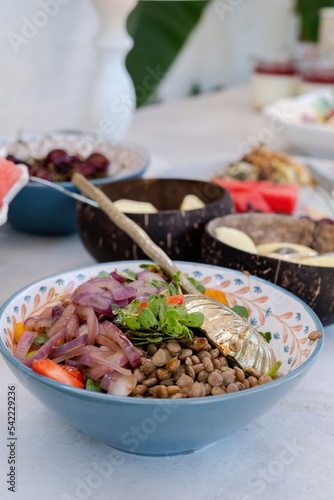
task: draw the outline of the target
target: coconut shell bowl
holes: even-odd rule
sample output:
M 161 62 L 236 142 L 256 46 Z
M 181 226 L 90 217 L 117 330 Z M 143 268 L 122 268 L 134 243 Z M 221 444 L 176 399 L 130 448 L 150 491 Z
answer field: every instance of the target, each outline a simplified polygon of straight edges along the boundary
M 104 184 L 100 189 L 113 201 L 123 199 L 151 202 L 159 212 L 146 214 L 126 214 L 133 220 L 173 259 L 191 261 L 195 262 L 200 260 L 200 247 L 202 234 L 206 223 L 214 218 L 231 213 L 234 209 L 229 193 L 223 188 L 208 182 L 177 179 L 137 179 Z M 77 207 L 77 223 L 80 236 L 89 253 L 99 262 L 107 262 L 117 260 L 142 259 L 146 257 L 142 250 L 99 209 L 88 205 L 79 203 Z M 184 211 L 180 209 L 184 196 L 194 194 L 206 204 L 203 208 Z
M 322 254 L 334 251 L 334 226 L 306 219 L 296 219 L 285 215 L 254 213 L 247 214 L 233 214 L 217 218 L 207 223 L 202 240 L 202 261 L 208 264 L 223 266 L 232 269 L 244 271 L 278 285 L 293 293 L 312 308 L 325 326 L 334 322 L 334 268 L 300 264 L 254 254 L 233 247 L 218 240 L 215 235 L 215 229 L 222 226 L 239 229 L 251 237 L 256 245 L 273 242 L 286 242 L 304 245 L 312 248 Z

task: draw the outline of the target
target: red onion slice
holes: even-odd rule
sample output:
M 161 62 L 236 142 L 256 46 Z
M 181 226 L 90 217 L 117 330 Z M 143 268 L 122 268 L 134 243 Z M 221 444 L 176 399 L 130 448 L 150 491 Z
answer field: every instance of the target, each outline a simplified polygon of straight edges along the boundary
M 63 313 L 65 308 L 61 305 L 57 304 L 59 305 L 54 306 L 52 310 L 52 317 L 54 320 L 54 322 L 58 320 L 61 316 Z
M 99 333 L 96 338 L 96 342 L 103 346 L 109 347 L 108 348 L 112 351 L 116 352 L 120 349 L 118 344 L 112 340 L 104 333 Z
M 157 294 L 158 292 L 158 288 L 150 286 L 142 286 L 138 288 L 136 293 L 137 297 L 139 296 L 149 294 L 147 295 Z
M 108 390 L 111 380 L 112 373 L 111 372 L 107 372 L 103 377 L 100 384 L 100 387 L 105 390 L 108 391 Z
M 145 293 L 141 295 L 137 295 L 137 298 L 142 302 L 147 302 L 147 300 L 150 296 L 152 294 L 148 293 Z
M 86 368 L 86 366 L 76 361 L 69 359 L 70 360 L 65 360 L 64 364 L 68 366 L 74 367 L 80 371 Z
M 100 278 L 96 278 L 89 281 L 91 283 L 98 286 L 100 288 L 105 288 L 111 290 L 113 290 L 121 287 L 119 281 L 110 276 L 110 278 L 104 277 Z
M 80 324 L 79 319 L 77 315 L 73 314 L 69 319 L 69 320 L 66 326 L 66 336 L 65 341 L 67 342 L 79 336 L 80 332 L 79 327 L 80 329 Z M 87 330 L 88 332 L 88 327 Z
M 138 289 L 139 288 L 145 286 L 145 282 L 142 280 L 138 280 L 131 282 L 131 287 L 136 289 L 137 291 Z
M 73 303 L 83 307 L 92 307 L 96 312 L 104 314 L 109 316 L 112 315 L 112 306 L 113 302 L 110 298 L 105 296 L 101 294 L 85 293 L 81 293 L 73 298 Z
M 101 293 L 105 289 L 109 290 L 113 290 L 121 287 L 122 286 L 120 282 L 111 277 L 109 278 L 104 277 L 102 278 L 97 278 L 89 280 L 84 283 L 77 288 L 73 293 L 71 297 L 72 301 L 77 295 L 84 293 L 90 293 L 97 294 Z
M 37 318 L 33 317 L 28 317 L 24 322 L 23 326 L 28 329 L 31 330 L 33 330 L 35 328 L 35 324 L 37 320 Z
M 142 271 L 137 274 L 137 278 L 138 280 L 142 280 L 147 283 L 151 283 L 154 280 L 161 281 L 159 282 L 164 281 L 163 278 L 159 275 L 155 273 L 149 271 L 143 270 L 145 271 Z
M 122 375 L 114 371 L 111 375 L 111 380 L 107 392 L 112 395 L 119 396 L 128 396 L 137 385 L 137 381 L 136 377 L 132 374 L 128 376 Z
M 131 370 L 124 368 L 123 367 L 128 361 L 123 352 L 120 356 L 118 353 L 114 354 L 109 353 L 104 351 L 100 352 L 94 352 L 89 355 L 92 362 L 96 362 L 94 363 L 105 367 L 105 372 L 115 370 L 120 372 L 125 375 L 131 375 Z
M 81 360 L 81 356 L 88 354 L 94 350 L 98 350 L 99 352 L 99 348 L 95 346 L 89 345 L 84 345 L 86 346 L 79 347 L 68 353 L 53 359 L 54 363 L 59 363 L 69 359 L 72 359 L 81 363 L 86 364 Z
M 85 320 L 87 321 L 88 335 L 88 339 L 87 344 L 92 345 L 95 343 L 95 339 L 96 337 L 99 333 L 99 326 L 96 315 L 93 308 L 91 307 L 78 307 L 77 310 L 77 314 Z
M 116 272 L 115 271 L 111 273 L 110 272 L 111 277 L 121 283 L 123 283 L 127 281 L 127 277 L 126 279 L 125 277 L 120 275 Z
M 47 336 L 50 338 L 61 330 L 65 328 L 66 328 L 69 319 L 74 312 L 76 306 L 73 304 L 69 304 L 65 309 L 63 313 L 60 317 L 54 324 L 47 333 Z
M 69 353 L 78 347 L 80 347 L 86 345 L 88 338 L 88 334 L 86 334 L 75 338 L 72 340 L 68 342 L 54 348 L 52 350 L 49 357 L 52 359 L 62 356 Z
M 46 318 L 42 317 L 44 318 L 37 318 L 35 322 L 34 328 L 36 331 L 41 328 L 45 328 L 50 329 L 53 325 L 55 322 L 56 321 L 52 318 Z
M 110 371 L 105 365 L 97 365 L 89 368 L 87 373 L 89 377 L 95 380 L 97 380 L 104 376 L 105 376 L 106 373 Z
M 46 308 L 45 308 L 39 316 L 40 317 L 52 317 L 52 313 L 54 306 L 50 306 Z
M 106 289 L 109 290 L 114 290 L 121 287 L 122 286 L 119 281 L 111 277 L 110 278 L 104 277 L 102 278 L 97 278 L 87 281 L 80 286 L 80 293 L 86 293 L 84 292 L 93 293 L 98 293 L 98 290 Z
M 107 335 L 121 347 L 125 353 L 132 367 L 137 367 L 140 363 L 140 355 L 138 350 L 134 346 L 131 342 L 115 325 L 107 320 L 103 322 L 103 326 Z
M 51 337 L 37 352 L 27 359 L 26 358 L 23 362 L 26 366 L 31 367 L 34 361 L 43 359 L 44 358 L 50 354 L 52 349 L 59 339 L 63 337 L 64 338 L 66 333 L 65 329 L 62 329 Z
M 128 298 L 123 300 L 115 301 L 115 304 L 119 306 L 120 308 L 124 308 L 128 306 L 129 302 Z
M 16 347 L 14 355 L 19 361 L 23 362 L 33 342 L 37 335 L 37 332 L 25 331 L 24 331 L 19 340 Z
M 134 299 L 136 294 L 136 289 L 130 286 L 121 286 L 121 288 L 112 291 L 112 295 L 115 301 L 121 301 L 127 299 Z

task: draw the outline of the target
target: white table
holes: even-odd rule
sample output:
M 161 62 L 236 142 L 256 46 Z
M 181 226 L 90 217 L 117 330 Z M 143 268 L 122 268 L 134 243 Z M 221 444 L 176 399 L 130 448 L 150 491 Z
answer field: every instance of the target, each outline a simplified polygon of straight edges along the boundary
M 167 458 L 146 458 L 129 455 L 116 451 L 80 433 L 52 414 L 18 384 L 18 471 L 17 492 L 15 496 L 6 490 L 5 477 L 7 454 L 5 439 L 7 385 L 17 381 L 0 359 L 0 461 L 0 498 L 63 500 L 86 498 L 121 500 L 125 498 L 160 500 L 191 498 L 195 500 L 263 500 L 284 498 L 290 500 L 332 500 L 334 496 L 334 439 L 333 426 L 334 406 L 333 371 L 334 327 L 327 328 L 327 343 L 319 361 L 291 395 L 260 419 L 239 432 L 214 445 L 194 454 Z M 204 165 L 213 166 L 220 158 L 237 154 L 240 143 L 250 136 L 257 136 L 265 126 L 263 118 L 252 111 L 248 93 L 240 89 L 142 109 L 137 115 L 127 138 L 145 145 L 153 154 L 153 163 L 146 176 L 171 176 L 190 177 L 195 172 L 196 177 L 208 177 Z M 93 263 L 93 259 L 85 250 L 76 235 L 68 237 L 37 237 L 17 233 L 7 225 L 0 229 L 0 303 L 21 287 L 49 274 Z M 87 486 L 86 479 L 99 465 L 110 461 L 114 463 L 112 473 L 103 479 L 97 480 L 96 487 Z M 287 447 L 288 440 L 296 443 L 287 464 L 280 459 L 280 452 Z M 285 144 L 275 137 L 273 146 L 286 148 Z

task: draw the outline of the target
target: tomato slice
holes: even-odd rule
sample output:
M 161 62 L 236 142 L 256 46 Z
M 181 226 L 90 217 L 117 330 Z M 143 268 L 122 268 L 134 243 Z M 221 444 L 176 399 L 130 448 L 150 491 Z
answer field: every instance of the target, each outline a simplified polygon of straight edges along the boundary
M 62 365 L 59 365 L 49 359 L 42 360 L 33 362 L 32 367 L 33 371 L 52 379 L 70 386 L 84 389 L 84 383 L 67 371 L 66 371 Z
M 170 297 L 166 297 L 168 306 L 169 305 L 182 305 L 184 300 L 184 295 L 182 294 L 178 295 L 175 295 Z M 142 302 L 137 312 L 138 313 L 143 309 L 147 307 L 147 302 Z

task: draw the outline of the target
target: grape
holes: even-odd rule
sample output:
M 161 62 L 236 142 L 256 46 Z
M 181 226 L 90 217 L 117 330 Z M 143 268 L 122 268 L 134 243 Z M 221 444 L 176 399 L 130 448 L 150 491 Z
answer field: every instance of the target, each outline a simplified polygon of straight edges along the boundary
M 49 181 L 53 181 L 53 178 L 51 173 L 46 170 L 42 168 L 40 168 L 35 171 L 34 171 L 33 175 L 39 178 L 44 179 Z
M 29 176 L 35 176 L 53 182 L 70 181 L 73 173 L 78 172 L 84 176 L 90 178 L 97 177 L 99 173 L 108 170 L 109 161 L 102 153 L 94 152 L 85 160 L 78 154 L 71 154 L 63 149 L 52 149 L 44 158 L 33 158 L 28 161 L 23 161 L 12 154 L 8 154 L 6 159 L 17 164 L 22 163 L 28 165 Z
M 16 164 L 26 164 L 26 162 L 15 156 L 10 154 L 9 153 L 6 157 L 6 160 L 10 161 Z
M 95 170 L 94 166 L 88 163 L 83 162 L 81 163 L 76 165 L 75 168 L 75 172 L 77 172 L 84 176 L 84 177 L 88 177 L 92 175 L 95 171 Z
M 55 149 L 50 151 L 46 157 L 46 161 L 47 163 L 51 163 L 55 165 L 61 165 L 69 163 L 71 159 L 71 157 L 65 150 L 59 149 Z
M 106 171 L 108 167 L 109 163 L 109 161 L 103 154 L 95 152 L 94 152 L 86 159 L 86 163 L 88 163 L 94 167 L 94 170 L 99 171 Z

